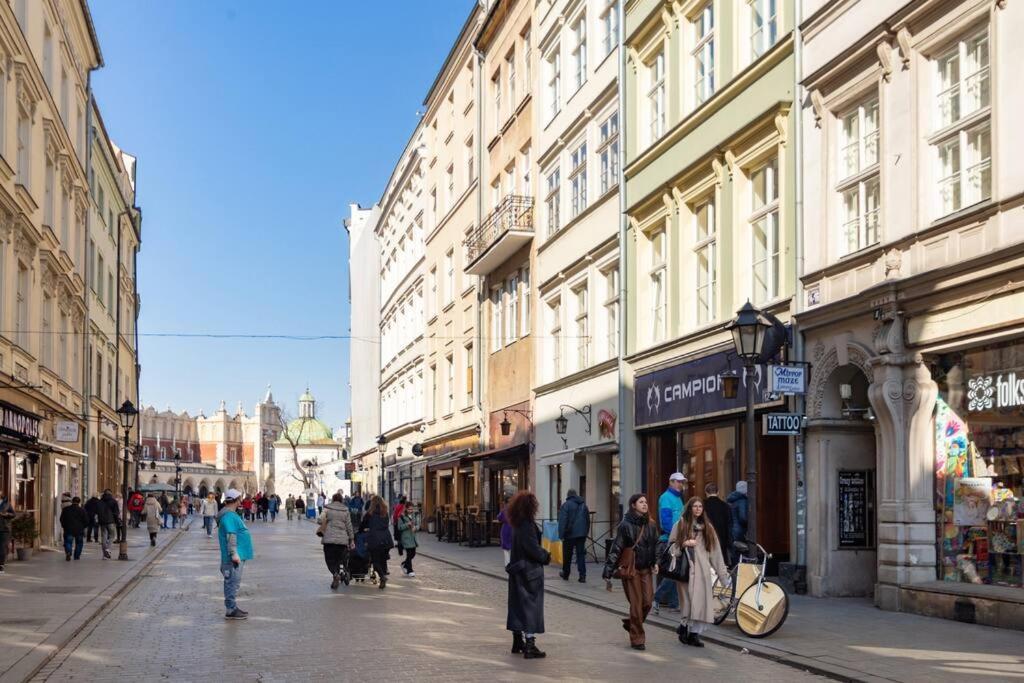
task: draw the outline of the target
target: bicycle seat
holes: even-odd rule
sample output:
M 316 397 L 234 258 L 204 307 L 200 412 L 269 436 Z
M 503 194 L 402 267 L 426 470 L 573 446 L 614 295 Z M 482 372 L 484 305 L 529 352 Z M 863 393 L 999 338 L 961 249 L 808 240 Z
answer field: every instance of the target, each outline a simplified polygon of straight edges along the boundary
M 747 553 L 749 549 L 749 545 L 743 541 L 734 541 L 733 546 L 736 550 L 743 554 Z

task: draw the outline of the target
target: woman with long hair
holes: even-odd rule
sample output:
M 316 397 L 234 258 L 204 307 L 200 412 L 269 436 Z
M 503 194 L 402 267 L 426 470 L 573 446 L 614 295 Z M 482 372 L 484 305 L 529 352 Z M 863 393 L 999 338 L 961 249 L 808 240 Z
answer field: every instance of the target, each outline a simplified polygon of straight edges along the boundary
M 385 589 L 388 571 L 387 564 L 389 552 L 394 545 L 390 529 L 390 522 L 387 505 L 380 496 L 373 496 L 366 513 L 360 521 L 359 532 L 367 532 L 367 548 L 369 552 L 371 562 L 379 580 L 378 586 L 381 590 Z
M 629 509 L 619 525 L 604 568 L 603 577 L 607 582 L 612 578 L 614 570 L 618 567 L 623 550 L 632 548 L 634 575 L 621 578 L 623 587 L 629 606 L 629 617 L 622 620 L 623 626 L 629 633 L 631 648 L 645 651 L 645 632 L 643 624 L 652 607 L 654 590 L 652 575 L 657 574 L 658 566 L 656 561 L 658 540 L 658 532 L 648 516 L 649 509 L 646 494 L 636 493 L 629 498 Z
M 550 554 L 540 546 L 539 539 L 540 534 L 535 521 L 538 508 L 537 498 L 528 491 L 521 491 L 511 498 L 506 508 L 506 513 L 513 530 L 509 565 L 505 568 L 509 576 L 508 585 L 507 629 L 513 632 L 512 654 L 522 653 L 526 659 L 543 658 L 546 654 L 538 649 L 535 642 L 536 633 L 544 633 L 544 566 L 550 562 Z
M 669 543 L 689 555 L 689 582 L 677 584 L 680 599 L 681 619 L 677 632 L 681 643 L 698 647 L 705 646 L 699 637 L 714 620 L 712 587 L 714 580 L 712 569 L 724 581 L 728 580 L 728 573 L 714 527 L 704 513 L 704 503 L 699 497 L 689 498 L 683 513 L 670 534 Z

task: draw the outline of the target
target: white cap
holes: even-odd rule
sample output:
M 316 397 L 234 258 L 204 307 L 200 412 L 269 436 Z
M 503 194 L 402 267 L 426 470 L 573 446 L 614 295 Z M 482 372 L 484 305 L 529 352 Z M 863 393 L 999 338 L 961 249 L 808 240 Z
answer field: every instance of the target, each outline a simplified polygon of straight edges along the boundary
M 668 481 L 677 481 L 686 482 L 687 480 L 685 476 L 680 472 L 676 472 L 671 474 Z
M 243 493 L 236 489 L 230 488 L 224 493 L 224 500 L 227 501 L 239 499 L 243 497 Z

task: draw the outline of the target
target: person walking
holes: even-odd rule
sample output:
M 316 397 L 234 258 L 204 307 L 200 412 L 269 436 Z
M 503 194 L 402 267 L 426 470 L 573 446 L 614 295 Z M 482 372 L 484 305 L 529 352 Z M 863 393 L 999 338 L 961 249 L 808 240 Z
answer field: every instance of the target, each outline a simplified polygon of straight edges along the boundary
M 658 521 L 661 529 L 659 555 L 664 551 L 664 547 L 667 546 L 669 534 L 680 517 L 684 506 L 683 489 L 687 481 L 686 477 L 680 472 L 676 472 L 670 475 L 667 489 L 658 499 Z M 659 614 L 661 605 L 673 610 L 679 609 L 678 593 L 675 587 L 675 582 L 661 577 L 654 595 L 654 613 Z
M 619 565 L 624 551 L 632 549 L 631 571 L 621 577 L 623 588 L 629 607 L 629 617 L 622 620 L 623 626 L 629 633 L 630 644 L 633 649 L 646 650 L 644 622 L 650 612 L 653 601 L 653 575 L 657 575 L 658 567 L 657 562 L 658 534 L 648 515 L 649 507 L 645 494 L 636 493 L 630 497 L 628 511 L 619 525 L 604 568 L 603 577 L 609 583 Z
M 89 519 L 89 525 L 87 529 L 86 541 L 100 542 L 100 529 L 98 521 L 98 515 L 101 502 L 99 493 L 94 493 L 85 503 L 84 508 Z
M 200 513 L 203 518 L 203 526 L 206 531 L 208 537 L 212 537 L 213 524 L 218 512 L 217 502 L 214 493 L 210 492 L 202 501 L 200 507 Z
M 326 564 L 332 576 L 331 589 L 335 591 L 343 580 L 347 586 L 349 581 L 347 571 L 348 551 L 354 544 L 355 536 L 350 514 L 347 507 L 343 503 L 341 494 L 335 494 L 330 503 L 326 504 L 318 518 L 319 526 L 317 533 L 321 539 Z
M 165 492 L 161 494 L 158 499 L 158 502 L 162 511 L 162 521 L 161 528 L 165 529 L 168 528 L 168 521 L 170 514 L 170 502 Z
M 512 538 L 513 530 L 507 514 L 507 508 L 511 497 L 506 493 L 503 502 L 503 506 L 497 517 L 497 521 L 501 523 L 499 538 L 504 557 L 504 566 L 507 567 L 510 562 L 510 553 L 512 545 Z
M 378 585 L 380 590 L 384 590 L 386 585 L 388 570 L 387 563 L 390 549 L 395 546 L 390 531 L 389 517 L 386 503 L 380 496 L 374 496 L 371 501 L 367 510 L 360 524 L 359 531 L 367 533 L 367 547 L 373 567 L 379 579 Z
M 10 541 L 10 521 L 16 517 L 15 509 L 9 500 L 5 490 L 0 489 L 0 575 L 5 572 L 4 566 L 5 566 L 7 552 Z
M 318 495 L 316 500 L 317 512 L 318 516 L 322 514 L 324 507 L 326 503 L 326 498 L 322 490 Z
M 411 506 L 407 504 L 404 508 L 396 523 L 396 528 L 398 532 L 397 545 L 405 551 L 405 559 L 401 564 L 403 572 L 406 576 L 415 577 L 412 563 L 415 556 L 418 545 L 416 537 L 416 531 L 411 512 Z
M 130 516 L 130 525 L 134 528 L 138 528 L 140 524 L 142 510 L 143 510 L 145 499 L 139 491 L 134 491 L 129 495 L 128 509 Z
M 304 501 L 302 496 L 295 496 L 294 505 L 295 513 L 298 519 L 301 521 L 305 515 L 305 506 Z
M 116 520 L 115 524 L 116 538 L 115 542 L 119 544 L 124 540 L 123 536 L 124 530 L 122 523 L 122 515 L 126 513 L 126 501 L 124 501 L 120 493 L 114 494 L 115 516 Z
M 726 502 L 730 505 L 732 516 L 731 536 L 733 541 L 746 541 L 746 536 L 748 524 L 748 512 L 749 504 L 747 495 L 748 487 L 746 480 L 741 480 L 736 483 L 735 490 L 727 497 Z
M 116 500 L 109 489 L 104 489 L 97 512 L 97 518 L 101 533 L 102 553 L 104 559 L 111 559 L 110 547 L 112 539 L 116 538 L 119 521 L 119 509 Z
M 249 614 L 237 606 L 237 595 L 241 582 L 245 562 L 252 559 L 254 555 L 251 536 L 242 518 L 237 512 L 242 493 L 235 489 L 228 489 L 225 493 L 224 505 L 218 514 L 218 538 L 220 549 L 220 570 L 224 580 L 223 589 L 226 612 L 224 617 L 229 620 L 245 620 Z
M 729 576 L 714 527 L 706 515 L 703 500 L 695 497 L 689 500 L 684 512 L 670 533 L 670 548 L 675 547 L 689 554 L 689 582 L 677 584 L 681 603 L 681 620 L 677 632 L 681 643 L 698 647 L 704 646 L 700 636 L 714 621 L 713 593 L 712 589 L 714 580 L 712 570 L 724 581 L 729 581 Z
M 576 489 L 569 489 L 565 501 L 559 510 L 558 519 L 559 536 L 562 540 L 563 564 L 560 575 L 563 580 L 568 581 L 570 576 L 573 554 L 576 555 L 578 578 L 579 583 L 586 583 L 586 542 L 590 527 L 590 513 L 585 501 L 577 493 Z
M 186 496 L 182 496 L 179 500 L 178 509 L 179 522 L 183 528 L 185 521 L 189 514 L 189 504 Z
M 258 506 L 260 519 L 264 522 L 267 522 L 269 517 L 269 511 L 270 499 L 268 495 L 264 494 L 259 500 Z
M 724 561 L 729 565 L 732 554 L 732 514 L 730 505 L 720 498 L 718 486 L 715 482 L 709 482 L 705 487 L 705 496 L 704 501 L 705 513 L 716 532 Z
M 292 521 L 295 509 L 295 497 L 290 493 L 285 501 L 285 508 L 287 520 Z
M 160 524 L 161 515 L 166 514 L 166 510 L 161 507 L 160 503 L 153 493 L 149 493 L 145 502 L 144 509 L 146 516 L 147 530 L 149 534 L 151 546 L 156 546 L 157 533 L 160 528 L 167 528 Z
M 399 498 L 399 500 L 392 511 L 391 518 L 394 538 L 398 540 L 399 534 L 397 527 L 399 517 L 403 514 L 407 506 L 407 498 L 403 493 Z M 402 555 L 404 551 L 401 543 L 396 543 L 398 554 Z
M 85 532 L 89 525 L 88 515 L 80 505 L 81 501 L 80 497 L 75 496 L 70 499 L 69 505 L 62 510 L 60 516 L 60 522 L 63 532 L 63 538 L 66 560 L 71 562 L 73 554 L 74 560 L 80 560 L 85 540 Z
M 353 523 L 357 525 L 360 523 L 364 507 L 364 500 L 359 493 L 357 493 L 350 498 L 348 506 L 353 520 Z
M 507 614 L 506 629 L 513 632 L 512 654 L 522 653 L 526 659 L 543 658 L 547 654 L 536 647 L 536 634 L 544 633 L 544 566 L 550 563 L 550 553 L 541 547 L 539 541 L 540 534 L 535 521 L 539 505 L 536 496 L 528 491 L 520 491 L 511 500 L 506 508 L 513 533 L 510 562 L 506 569 L 509 576 L 508 583 Z
M 275 493 L 270 496 L 268 504 L 268 509 L 271 523 L 275 522 L 279 511 L 281 502 L 279 496 Z

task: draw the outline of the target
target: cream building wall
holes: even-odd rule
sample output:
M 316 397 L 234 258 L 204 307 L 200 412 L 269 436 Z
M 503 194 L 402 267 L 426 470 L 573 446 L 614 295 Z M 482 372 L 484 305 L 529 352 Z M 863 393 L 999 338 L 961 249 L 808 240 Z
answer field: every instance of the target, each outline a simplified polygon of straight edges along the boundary
M 380 371 L 381 355 L 380 332 L 380 265 L 381 251 L 376 239 L 375 229 L 379 218 L 379 207 L 363 208 L 356 204 L 349 204 L 350 216 L 344 221 L 349 237 L 349 287 L 351 335 L 349 361 L 349 382 L 350 386 L 352 455 L 361 455 L 376 450 L 376 441 L 381 432 Z

